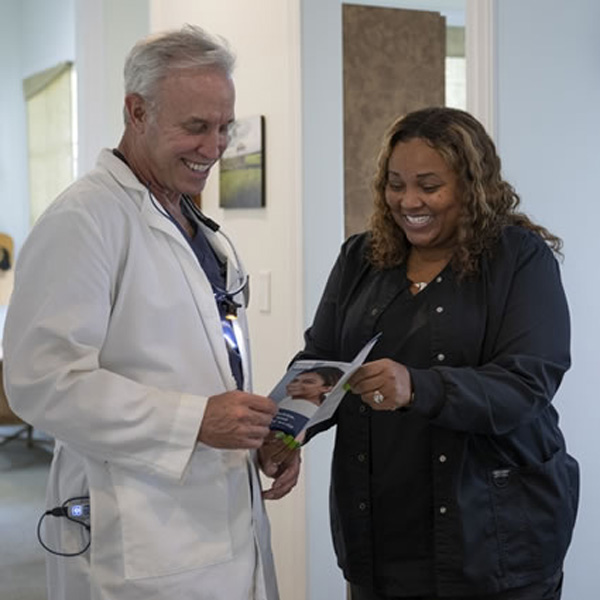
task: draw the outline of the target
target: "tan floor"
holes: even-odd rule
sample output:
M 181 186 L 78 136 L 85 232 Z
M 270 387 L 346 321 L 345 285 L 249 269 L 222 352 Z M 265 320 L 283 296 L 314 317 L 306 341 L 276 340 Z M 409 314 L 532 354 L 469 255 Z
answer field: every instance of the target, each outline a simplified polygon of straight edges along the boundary
M 0 599 L 5 600 L 46 600 L 45 577 L 45 552 L 37 541 L 36 531 L 38 521 L 45 508 L 44 500 L 46 483 L 51 457 L 51 453 L 38 443 L 29 449 L 24 440 L 18 439 L 0 447 L 0 530 L 1 534 L 0 553 Z M 9 433 L 10 429 L 2 427 L 2 434 Z

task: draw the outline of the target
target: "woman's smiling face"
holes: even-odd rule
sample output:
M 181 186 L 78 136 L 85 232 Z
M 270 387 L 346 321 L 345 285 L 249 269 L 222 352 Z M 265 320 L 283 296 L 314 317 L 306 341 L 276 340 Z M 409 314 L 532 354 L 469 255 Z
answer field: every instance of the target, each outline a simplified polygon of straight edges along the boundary
M 458 222 L 461 210 L 461 204 L 458 178 L 439 153 L 420 137 L 397 143 L 392 152 L 388 164 L 387 181 L 385 191 L 385 200 L 397 225 L 402 229 L 411 245 L 422 253 L 440 254 L 451 253 L 454 247 Z

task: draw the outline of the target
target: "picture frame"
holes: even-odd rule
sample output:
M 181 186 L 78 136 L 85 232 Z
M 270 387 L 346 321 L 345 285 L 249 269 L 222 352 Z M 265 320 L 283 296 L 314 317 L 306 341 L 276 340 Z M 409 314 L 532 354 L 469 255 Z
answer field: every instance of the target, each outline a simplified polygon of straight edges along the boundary
M 230 133 L 230 142 L 220 161 L 220 183 L 219 206 L 225 209 L 238 208 L 260 208 L 265 206 L 265 118 L 261 115 L 236 120 L 233 124 Z

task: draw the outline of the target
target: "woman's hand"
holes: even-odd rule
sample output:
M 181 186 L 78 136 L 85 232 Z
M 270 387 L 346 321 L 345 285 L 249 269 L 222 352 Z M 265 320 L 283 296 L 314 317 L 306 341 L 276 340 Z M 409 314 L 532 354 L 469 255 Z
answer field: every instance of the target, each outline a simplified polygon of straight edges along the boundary
M 412 398 L 412 385 L 409 372 L 405 366 L 390 359 L 380 359 L 363 365 L 352 375 L 348 382 L 353 393 L 360 395 L 362 400 L 374 410 L 395 410 L 409 405 Z

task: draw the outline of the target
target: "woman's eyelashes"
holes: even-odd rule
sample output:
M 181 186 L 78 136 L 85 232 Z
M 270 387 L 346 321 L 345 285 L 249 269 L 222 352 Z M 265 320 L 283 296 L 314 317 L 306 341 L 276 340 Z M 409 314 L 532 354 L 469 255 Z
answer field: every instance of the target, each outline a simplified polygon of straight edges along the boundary
M 440 190 L 443 184 L 439 183 L 434 184 L 424 183 L 419 183 L 417 188 L 426 194 L 433 194 Z M 387 187 L 390 192 L 400 193 L 406 190 L 406 185 L 402 182 L 392 181 L 387 181 Z

